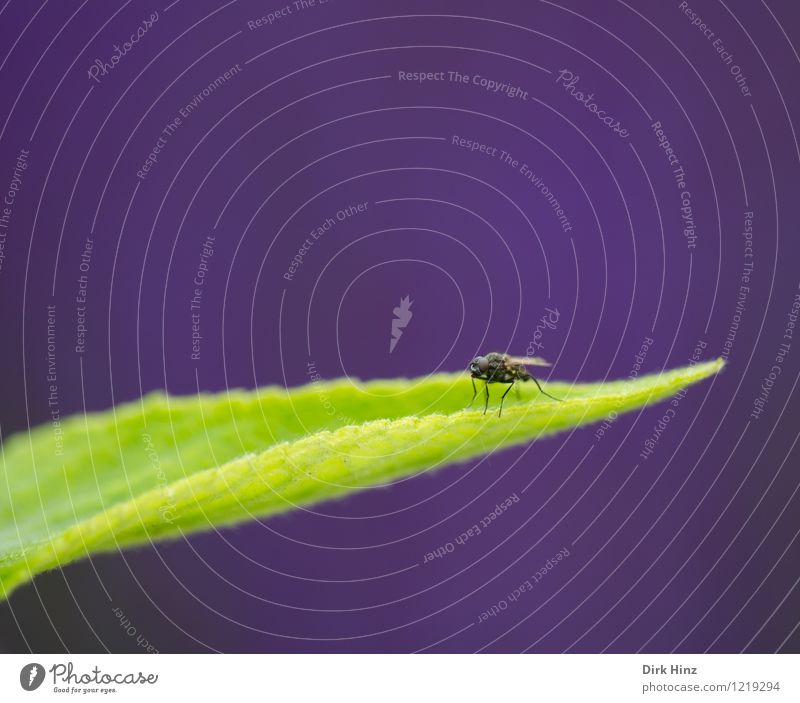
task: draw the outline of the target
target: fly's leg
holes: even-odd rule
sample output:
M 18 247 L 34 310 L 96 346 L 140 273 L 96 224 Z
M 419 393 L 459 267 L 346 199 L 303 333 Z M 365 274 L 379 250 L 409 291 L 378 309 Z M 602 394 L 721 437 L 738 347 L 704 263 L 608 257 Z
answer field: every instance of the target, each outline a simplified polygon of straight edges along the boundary
M 501 398 L 500 409 L 499 407 L 498 417 L 500 417 L 502 413 L 503 403 L 504 400 L 506 396 L 514 385 L 516 381 L 512 381 L 508 388 L 503 394 Z
M 477 393 L 477 389 L 476 387 L 474 378 L 471 377 L 471 380 L 473 388 L 473 395 L 471 400 L 467 407 L 470 407 L 473 403 L 476 397 Z
M 488 385 L 493 382 L 494 379 L 500 367 L 496 367 L 492 373 L 487 379 L 485 383 L 486 398 L 485 402 L 484 415 L 485 415 L 488 408 L 489 394 Z
M 530 379 L 533 380 L 540 392 L 545 395 L 556 401 L 563 402 L 563 399 L 556 398 L 543 390 L 538 380 L 534 376 L 530 375 L 529 376 Z

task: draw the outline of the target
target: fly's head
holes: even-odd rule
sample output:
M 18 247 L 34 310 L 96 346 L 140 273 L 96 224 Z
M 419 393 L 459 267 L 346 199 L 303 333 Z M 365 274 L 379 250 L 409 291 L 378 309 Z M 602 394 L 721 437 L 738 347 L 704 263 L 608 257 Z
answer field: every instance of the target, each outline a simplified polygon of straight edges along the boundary
M 489 368 L 489 359 L 485 356 L 481 356 L 473 358 L 469 365 L 469 372 L 473 378 L 484 378 Z

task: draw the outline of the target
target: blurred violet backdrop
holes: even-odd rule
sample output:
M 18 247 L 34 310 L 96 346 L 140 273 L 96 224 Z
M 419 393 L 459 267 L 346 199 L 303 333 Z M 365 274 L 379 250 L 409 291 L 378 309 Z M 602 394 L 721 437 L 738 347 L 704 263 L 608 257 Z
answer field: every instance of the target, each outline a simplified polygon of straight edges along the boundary
M 10 2 L 0 8 L 0 185 L 15 188 L 0 261 L 0 366 L 3 370 L 0 425 L 3 437 L 47 420 L 47 305 L 56 305 L 60 407 L 63 413 L 102 409 L 159 388 L 180 394 L 309 381 L 309 362 L 324 378 L 412 376 L 463 368 L 478 351 L 533 351 L 554 361 L 553 378 L 581 381 L 621 378 L 726 355 L 725 372 L 670 403 L 593 427 L 303 511 L 155 547 L 99 557 L 38 578 L 0 607 L 0 648 L 9 651 L 143 651 L 112 611 L 120 607 L 140 635 L 160 651 L 433 652 L 764 652 L 800 650 L 797 397 L 800 340 L 785 337 L 798 292 L 800 153 L 798 149 L 800 8 L 794 0 L 662 2 L 501 2 L 318 0 L 314 3 L 237 1 Z M 201 260 L 205 261 L 197 358 L 193 359 L 191 301 Z M 393 310 L 408 295 L 413 316 L 390 354 Z M 476 537 L 456 539 L 511 496 L 518 498 Z M 335 223 L 306 250 L 293 275 L 284 276 L 308 235 L 330 217 Z M 85 274 L 85 350 L 76 352 L 80 277 Z M 562 550 L 567 554 L 532 589 L 513 593 Z M 784 342 L 791 343 L 768 395 L 762 389 Z M 144 26 L 140 37 L 111 64 L 115 49 Z M 160 151 L 147 173 L 141 169 L 161 138 Z M 403 79 L 416 72 L 435 74 L 424 82 Z

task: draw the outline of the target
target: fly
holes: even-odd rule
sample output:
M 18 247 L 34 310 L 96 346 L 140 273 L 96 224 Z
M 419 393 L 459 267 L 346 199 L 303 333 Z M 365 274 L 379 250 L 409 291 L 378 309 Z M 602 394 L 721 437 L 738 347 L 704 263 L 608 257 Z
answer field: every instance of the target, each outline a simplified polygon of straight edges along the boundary
M 517 357 L 502 353 L 493 352 L 482 356 L 478 356 L 470 362 L 469 369 L 474 393 L 469 405 L 471 406 L 478 394 L 474 379 L 479 379 L 485 381 L 485 400 L 484 415 L 488 409 L 489 395 L 489 383 L 502 383 L 509 384 L 508 389 L 502 394 L 498 417 L 502 415 L 503 400 L 516 382 L 533 381 L 541 393 L 556 401 L 563 401 L 551 395 L 543 390 L 538 380 L 527 371 L 525 365 L 540 366 L 551 366 L 548 362 L 538 357 Z

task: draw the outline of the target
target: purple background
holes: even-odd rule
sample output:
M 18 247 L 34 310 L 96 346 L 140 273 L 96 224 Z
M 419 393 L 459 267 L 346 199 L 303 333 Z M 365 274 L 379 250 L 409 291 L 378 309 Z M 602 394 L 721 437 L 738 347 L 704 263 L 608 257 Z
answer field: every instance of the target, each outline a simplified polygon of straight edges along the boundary
M 101 409 L 159 387 L 177 393 L 305 382 L 309 359 L 323 376 L 389 377 L 461 369 L 476 352 L 495 349 L 524 354 L 547 307 L 559 309 L 558 323 L 538 338 L 557 378 L 587 380 L 628 376 L 644 339 L 652 338 L 641 372 L 686 364 L 700 342 L 702 359 L 720 356 L 736 311 L 744 254 L 744 211 L 753 211 L 754 272 L 725 373 L 688 391 L 647 460 L 639 455 L 668 404 L 622 418 L 598 440 L 593 427 L 295 514 L 147 549 L 100 557 L 42 576 L 0 607 L 0 647 L 8 651 L 143 651 L 112 610 L 120 607 L 141 637 L 161 651 L 677 651 L 800 651 L 797 398 L 800 340 L 795 340 L 759 419 L 749 417 L 782 340 L 798 285 L 800 155 L 797 136 L 800 9 L 793 0 L 690 3 L 740 67 L 751 95 L 743 95 L 724 60 L 676 2 L 380 2 L 330 0 L 251 31 L 246 23 L 282 6 L 264 2 L 48 2 L 9 1 L 0 9 L 0 185 L 5 193 L 20 148 L 31 150 L 0 267 L 0 367 L 3 371 L 0 423 L 3 436 L 46 420 L 46 305 L 57 305 L 62 410 Z M 494 146 L 528 164 L 560 202 L 573 229 L 564 233 L 546 197 L 511 166 L 451 144 L 453 134 Z M 243 69 L 204 100 L 169 140 L 146 180 L 135 176 L 165 125 L 200 91 L 236 63 Z M 691 250 L 683 234 L 680 194 L 651 125 L 660 120 L 685 170 L 698 240 Z M 192 361 L 189 301 L 204 238 L 217 235 L 203 297 L 201 361 Z M 525 100 L 454 82 L 402 83 L 397 71 L 442 71 L 484 76 L 528 91 Z M 80 257 L 87 235 L 94 240 L 87 303 L 87 348 L 81 359 L 71 348 Z M 311 228 L 350 204 L 369 204 L 316 241 L 291 282 L 282 276 Z M 555 82 L 561 68 L 580 76 L 577 86 L 630 131 L 627 139 L 615 134 Z M 457 537 L 515 492 L 521 499 L 478 535 L 431 564 L 423 556 Z M 105 60 L 155 10 L 159 20 L 98 84 L 86 75 L 95 59 Z M 388 353 L 392 310 L 406 294 L 413 298 L 413 316 L 394 352 Z M 514 603 L 507 596 L 565 546 L 571 554 Z M 480 614 L 506 599 L 507 608 L 482 623 Z

